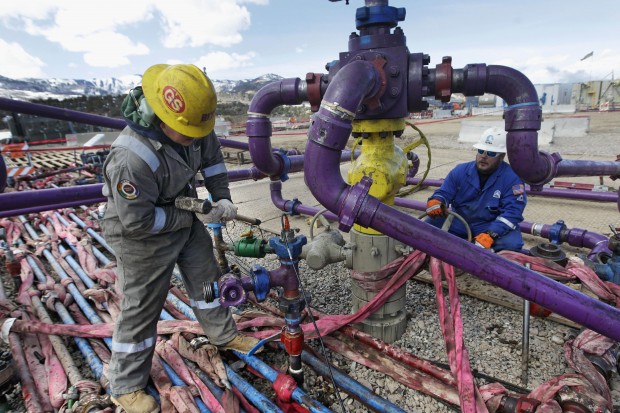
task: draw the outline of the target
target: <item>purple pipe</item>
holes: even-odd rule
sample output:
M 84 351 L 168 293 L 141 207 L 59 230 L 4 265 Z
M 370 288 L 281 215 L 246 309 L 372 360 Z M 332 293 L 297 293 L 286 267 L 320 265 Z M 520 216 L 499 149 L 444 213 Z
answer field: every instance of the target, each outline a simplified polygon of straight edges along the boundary
M 475 89 L 486 80 L 486 87 L 483 92 L 495 94 L 503 98 L 509 106 L 504 113 L 507 136 L 507 152 L 511 165 L 517 174 L 525 181 L 535 187 L 541 186 L 557 176 L 589 176 L 618 175 L 620 171 L 620 163 L 614 161 L 604 162 L 563 160 L 558 153 L 550 154 L 538 150 L 538 137 L 537 132 L 540 128 L 542 117 L 542 110 L 538 103 L 538 95 L 531 81 L 519 71 L 505 66 L 488 66 L 486 71 L 480 69 L 482 65 L 468 65 L 464 70 L 465 82 L 465 89 L 470 82 Z
M 269 115 L 275 107 L 286 104 L 293 105 L 300 104 L 306 99 L 305 92 L 305 87 L 301 87 L 301 81 L 298 77 L 270 83 L 259 90 L 250 103 L 246 125 L 250 154 L 253 162 L 262 173 L 268 176 L 278 176 L 287 173 L 285 161 L 278 153 L 274 153 L 271 144 L 272 126 Z
M 579 228 L 567 229 L 562 237 L 561 241 L 565 242 L 574 247 L 591 249 L 588 258 L 592 258 L 599 252 L 606 252 L 611 253 L 607 246 L 608 238 L 601 234 L 596 233 Z M 523 221 L 519 224 L 521 232 L 549 239 L 550 232 L 552 225 L 543 224 L 543 225 Z M 401 207 L 413 209 L 421 211 L 425 211 L 427 202 L 415 200 L 399 198 L 395 198 L 394 205 Z
M 252 179 L 256 181 L 268 177 L 267 175 L 263 173 L 255 166 L 252 167 L 244 170 L 236 170 L 228 171 L 228 178 L 230 182 L 235 182 L 250 179 Z M 290 168 L 288 173 L 299 172 L 303 171 L 303 165 L 304 155 L 294 155 L 289 157 L 290 163 Z M 342 151 L 342 154 L 340 162 L 348 162 L 351 158 L 351 151 Z M 354 158 L 357 158 L 362 152 L 356 149 Z
M 284 200 L 281 191 L 282 185 L 281 181 L 272 181 L 270 184 L 270 192 L 272 201 L 276 207 L 283 211 L 310 216 L 313 216 L 321 210 L 321 208 L 308 206 L 304 205 L 300 202 L 295 200 Z M 331 212 L 327 212 L 323 215 L 329 220 L 334 221 L 338 221 L 338 216 Z
M 237 141 L 225 138 L 219 137 L 217 138 L 222 146 L 237 149 L 245 150 L 249 150 L 249 143 Z M 293 155 L 302 155 L 299 151 L 295 149 L 273 149 L 274 152 L 284 151 L 286 155 L 292 156 Z
M 122 119 L 117 119 L 66 109 L 49 106 L 27 102 L 4 98 L 0 98 L 0 110 L 12 111 L 61 120 L 72 121 L 115 129 L 122 129 L 128 124 Z
M 532 190 L 530 186 L 526 184 L 526 193 L 529 195 L 536 196 L 560 198 L 571 199 L 585 200 L 601 202 L 617 202 L 620 196 L 620 192 L 600 192 L 571 189 L 566 189 L 544 188 L 540 191 Z M 427 186 L 438 187 L 442 185 L 444 179 L 424 179 L 424 185 Z M 416 185 L 420 180 L 420 178 L 407 178 L 406 181 L 407 185 Z
M 608 247 L 609 238 L 601 234 L 578 228 L 564 230 L 560 236 L 562 242 L 566 242 L 572 246 L 582 248 L 587 248 L 591 250 L 587 257 L 592 259 L 600 252 L 604 252 L 612 254 Z M 519 224 L 521 232 L 543 237 L 548 239 L 553 226 L 545 224 L 538 224 L 527 222 L 523 222 Z
M 604 162 L 600 162 L 580 160 L 562 160 L 558 165 L 558 176 L 610 176 L 617 175 L 620 170 L 620 162 L 616 161 Z
M 79 200 L 68 202 L 64 202 L 56 204 L 42 205 L 34 207 L 0 211 L 0 218 L 11 217 L 23 215 L 45 211 L 55 210 L 67 208 L 71 208 L 83 205 L 89 205 L 107 201 L 106 197 L 99 197 L 101 198 Z
M 0 193 L 3 193 L 5 188 L 6 188 L 7 178 L 7 173 L 6 166 L 3 155 L 0 155 Z
M 45 205 L 51 205 L 63 202 L 81 201 L 87 199 L 100 199 L 105 200 L 102 194 L 102 184 L 91 184 L 86 185 L 48 189 L 15 192 L 5 193 L 0 196 L 0 204 L 3 206 L 8 206 L 13 209 L 27 208 Z
M 340 216 L 340 228 L 349 231 L 354 222 L 371 228 L 455 266 L 523 298 L 534 302 L 584 326 L 620 342 L 620 310 L 585 295 L 490 252 L 384 204 L 368 194 L 372 182 L 366 177 L 354 186 L 348 186 L 342 179 L 337 161 L 341 151 L 345 146 L 351 131 L 351 122 L 357 108 L 376 81 L 373 70 L 367 62 L 355 61 L 340 69 L 328 87 L 319 110 L 313 117 L 306 150 L 305 177 L 308 187 L 320 203 Z

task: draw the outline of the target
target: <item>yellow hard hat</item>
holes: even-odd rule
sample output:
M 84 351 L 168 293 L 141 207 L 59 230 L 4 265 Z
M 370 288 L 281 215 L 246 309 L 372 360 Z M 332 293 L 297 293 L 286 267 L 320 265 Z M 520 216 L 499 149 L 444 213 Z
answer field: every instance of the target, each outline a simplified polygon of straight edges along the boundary
M 142 87 L 146 100 L 160 120 L 177 132 L 192 138 L 201 138 L 209 134 L 214 129 L 216 104 L 217 100 L 215 89 L 209 78 L 196 66 L 189 64 L 180 64 L 174 65 L 158 64 L 148 68 L 142 78 Z

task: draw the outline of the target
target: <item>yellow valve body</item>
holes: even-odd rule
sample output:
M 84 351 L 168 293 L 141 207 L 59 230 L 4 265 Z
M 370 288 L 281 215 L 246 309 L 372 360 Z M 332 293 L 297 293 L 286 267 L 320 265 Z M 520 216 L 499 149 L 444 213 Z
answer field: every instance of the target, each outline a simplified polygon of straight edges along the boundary
M 349 184 L 353 185 L 361 180 L 365 175 L 373 180 L 369 194 L 389 205 L 393 205 L 395 196 L 405 183 L 408 164 L 406 156 L 402 149 L 394 144 L 394 131 L 404 129 L 404 119 L 387 120 L 372 120 L 354 121 L 353 132 L 359 132 L 369 135 L 363 138 L 361 146 L 361 154 L 353 163 L 348 173 Z M 356 224 L 354 228 L 360 232 L 368 234 L 381 234 L 373 229 L 362 227 Z

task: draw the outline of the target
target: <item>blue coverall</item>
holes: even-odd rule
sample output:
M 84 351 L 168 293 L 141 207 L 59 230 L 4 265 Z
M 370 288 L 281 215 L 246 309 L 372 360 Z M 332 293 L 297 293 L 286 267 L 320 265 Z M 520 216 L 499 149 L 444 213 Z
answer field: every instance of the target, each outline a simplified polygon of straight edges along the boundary
M 491 248 L 495 251 L 507 250 L 520 251 L 523 246 L 522 236 L 518 225 L 523 219 L 523 213 L 527 200 L 523 182 L 506 162 L 501 162 L 499 166 L 488 178 L 483 188 L 481 189 L 475 160 L 464 164 L 460 164 L 449 173 L 441 186 L 429 199 L 436 199 L 451 207 L 452 210 L 462 216 L 469 225 L 472 233 L 472 237 L 487 231 L 498 234 Z M 467 238 L 467 233 L 465 227 L 458 219 L 454 219 L 449 232 L 462 238 Z M 445 218 L 428 219 L 432 225 L 441 228 Z

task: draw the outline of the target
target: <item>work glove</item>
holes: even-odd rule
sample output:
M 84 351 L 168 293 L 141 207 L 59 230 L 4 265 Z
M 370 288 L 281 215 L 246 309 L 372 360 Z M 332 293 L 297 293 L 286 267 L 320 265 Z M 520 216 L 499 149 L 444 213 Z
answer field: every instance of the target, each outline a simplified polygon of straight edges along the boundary
M 489 233 L 485 232 L 477 235 L 474 239 L 475 245 L 476 245 L 483 248 L 488 249 L 491 247 L 494 242 L 494 239 Z
M 222 208 L 221 220 L 225 221 L 229 221 L 234 219 L 237 215 L 237 211 L 238 209 L 230 200 L 226 199 L 222 199 L 216 202 L 216 208 Z
M 235 218 L 237 214 L 237 208 L 230 200 L 226 199 L 221 199 L 214 204 L 213 207 L 209 213 L 205 215 L 203 220 L 209 223 L 216 222 L 227 221 L 231 220 Z
M 429 217 L 434 218 L 439 218 L 447 216 L 447 208 L 445 204 L 439 200 L 435 199 L 429 199 L 427 203 L 427 207 L 426 212 Z

